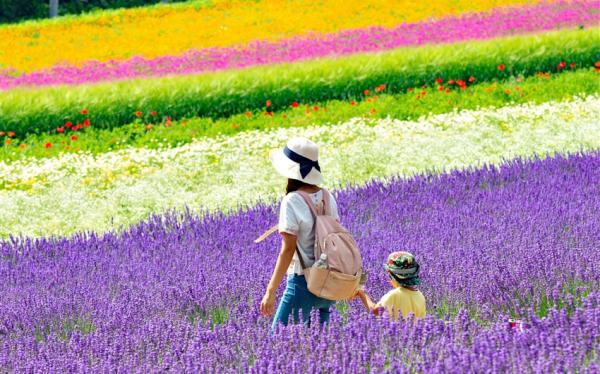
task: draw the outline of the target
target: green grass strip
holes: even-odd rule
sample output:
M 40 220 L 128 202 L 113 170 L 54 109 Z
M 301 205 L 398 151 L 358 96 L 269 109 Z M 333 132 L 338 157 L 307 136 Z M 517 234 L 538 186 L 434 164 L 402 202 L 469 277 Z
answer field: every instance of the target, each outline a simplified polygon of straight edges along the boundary
M 0 93 L 0 131 L 13 131 L 19 136 L 50 131 L 68 121 L 76 121 L 81 118 L 81 109 L 88 109 L 90 121 L 97 127 L 110 128 L 133 122 L 137 111 L 144 113 L 157 112 L 157 119 L 168 115 L 175 119 L 199 116 L 217 118 L 230 116 L 244 111 L 265 108 L 266 101 L 271 100 L 271 111 L 287 107 L 293 102 L 315 102 L 336 99 L 359 99 L 366 88 L 371 90 L 385 83 L 387 92 L 396 93 L 424 84 L 433 85 L 436 78 L 468 80 L 472 76 L 480 82 L 520 75 L 529 76 L 542 71 L 556 71 L 559 62 L 575 63 L 577 67 L 592 66 L 600 57 L 600 33 L 598 28 L 495 39 L 484 41 L 399 49 L 380 53 L 360 54 L 338 59 L 322 59 L 293 64 L 283 64 L 200 75 L 124 81 L 73 87 L 55 87 L 35 90 L 17 89 Z
M 464 90 L 444 82 L 444 87 L 454 87 L 448 92 L 433 88 L 428 89 L 424 96 L 420 88 L 411 92 L 393 95 L 387 94 L 375 96 L 357 102 L 337 100 L 307 104 L 266 115 L 262 112 L 253 112 L 248 115 L 240 114 L 221 119 L 199 118 L 148 127 L 146 123 L 140 120 L 124 126 L 111 129 L 99 129 L 92 127 L 76 133 L 71 131 L 61 134 L 31 135 L 21 140 L 12 140 L 10 145 L 0 146 L 0 160 L 9 161 L 31 157 L 39 158 L 56 157 L 64 153 L 85 151 L 97 154 L 128 147 L 143 148 L 154 148 L 186 144 L 200 137 L 214 137 L 218 135 L 233 135 L 243 131 L 307 126 L 312 125 L 329 125 L 346 121 L 354 117 L 383 118 L 388 117 L 405 120 L 416 119 L 422 115 L 446 113 L 456 109 L 476 109 L 482 107 L 496 107 L 525 103 L 541 103 L 552 100 L 564 100 L 574 96 L 600 93 L 600 75 L 593 70 L 581 69 L 575 71 L 553 75 L 548 78 L 534 76 L 522 79 L 514 78 L 501 82 L 488 82 L 471 86 Z

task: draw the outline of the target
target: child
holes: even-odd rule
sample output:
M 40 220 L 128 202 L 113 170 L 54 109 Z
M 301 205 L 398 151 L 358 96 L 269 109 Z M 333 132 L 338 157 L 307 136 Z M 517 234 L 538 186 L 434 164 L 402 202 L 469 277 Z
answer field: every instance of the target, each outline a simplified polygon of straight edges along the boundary
M 426 313 L 425 300 L 424 295 L 416 288 L 420 282 L 419 277 L 419 265 L 416 261 L 413 255 L 407 252 L 393 252 L 389 256 L 385 266 L 394 289 L 385 294 L 377 304 L 374 303 L 364 290 L 360 290 L 356 293 L 368 310 L 378 316 L 380 308 L 385 308 L 391 317 L 397 321 L 400 312 L 405 319 L 409 313 L 413 313 L 415 317 L 424 317 Z

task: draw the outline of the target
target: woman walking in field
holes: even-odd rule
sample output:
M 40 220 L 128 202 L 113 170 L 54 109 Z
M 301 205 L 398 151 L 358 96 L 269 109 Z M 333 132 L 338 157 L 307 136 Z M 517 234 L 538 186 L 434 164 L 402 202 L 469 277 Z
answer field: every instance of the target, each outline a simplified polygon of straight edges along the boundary
M 281 203 L 280 209 L 278 230 L 282 238 L 281 249 L 274 269 L 260 306 L 261 313 L 266 316 L 271 316 L 275 313 L 276 291 L 285 274 L 287 274 L 287 286 L 275 314 L 273 321 L 273 330 L 279 323 L 286 325 L 291 314 L 295 323 L 299 322 L 299 313 L 301 309 L 305 325 L 309 323 L 311 310 L 318 310 L 321 324 L 329 320 L 331 306 L 334 302 L 314 295 L 308 289 L 302 267 L 311 267 L 315 263 L 314 252 L 315 236 L 314 219 L 309 207 L 298 191 L 307 193 L 319 211 L 323 209 L 324 201 L 328 201 L 331 214 L 335 219 L 339 220 L 336 201 L 332 195 L 318 186 L 323 181 L 318 160 L 318 146 L 306 138 L 295 138 L 288 141 L 283 150 L 272 154 L 270 158 L 277 172 L 287 178 L 286 194 Z

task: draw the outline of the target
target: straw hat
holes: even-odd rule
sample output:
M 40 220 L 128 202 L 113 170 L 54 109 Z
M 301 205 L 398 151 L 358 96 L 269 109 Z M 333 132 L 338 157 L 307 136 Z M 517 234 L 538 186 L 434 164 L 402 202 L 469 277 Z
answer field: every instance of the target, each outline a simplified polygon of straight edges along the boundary
M 306 138 L 298 137 L 289 140 L 283 150 L 275 151 L 270 154 L 270 159 L 273 165 L 279 174 L 288 178 L 299 180 L 306 183 L 316 185 L 322 183 L 323 179 L 320 171 L 320 167 L 318 161 L 318 146 Z

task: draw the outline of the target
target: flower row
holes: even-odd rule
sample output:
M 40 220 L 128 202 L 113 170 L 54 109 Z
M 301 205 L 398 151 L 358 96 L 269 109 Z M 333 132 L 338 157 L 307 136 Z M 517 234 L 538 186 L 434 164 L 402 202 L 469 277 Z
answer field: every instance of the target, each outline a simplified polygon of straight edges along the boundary
M 119 225 L 127 225 L 145 218 L 150 213 L 188 206 L 194 209 L 223 210 L 234 209 L 261 201 L 272 201 L 279 196 L 283 181 L 276 175 L 268 160 L 269 151 L 282 147 L 291 136 L 307 136 L 322 146 L 321 166 L 326 178 L 326 186 L 335 188 L 396 175 L 409 175 L 435 170 L 440 171 L 498 162 L 518 156 L 574 151 L 600 148 L 600 98 L 594 96 L 569 102 L 558 102 L 443 114 L 414 121 L 354 119 L 339 125 L 242 132 L 236 135 L 201 139 L 179 147 L 164 149 L 136 148 L 98 154 L 66 154 L 56 158 L 27 159 L 8 163 L 0 162 L 0 204 L 3 208 L 3 218 L 0 222 L 0 237 L 15 234 L 36 235 L 69 234 L 84 230 L 103 231 Z
M 518 75 L 529 76 L 541 72 L 555 72 L 562 63 L 574 63 L 577 69 L 593 68 L 600 50 L 600 34 L 597 29 L 552 32 L 539 35 L 520 36 L 469 43 L 430 46 L 381 52 L 374 54 L 358 54 L 337 59 L 325 59 L 306 61 L 288 65 L 264 66 L 206 74 L 123 81 L 91 85 L 51 87 L 32 90 L 16 89 L 3 92 L 0 102 L 0 131 L 13 131 L 20 135 L 51 131 L 78 116 L 82 108 L 88 108 L 90 121 L 99 128 L 113 128 L 129 123 L 134 119 L 136 111 L 166 113 L 174 120 L 199 116 L 216 118 L 229 116 L 251 110 L 264 108 L 267 100 L 271 100 L 271 110 L 278 110 L 296 102 L 322 101 L 336 99 L 355 99 L 363 97 L 365 88 L 373 89 L 384 83 L 386 92 L 396 93 L 425 84 L 432 85 L 436 77 L 466 81 L 473 76 L 479 83 Z
M 78 84 L 139 77 L 197 73 L 258 65 L 297 61 L 333 55 L 345 55 L 353 53 L 386 50 L 404 46 L 453 42 L 462 40 L 490 38 L 528 32 L 597 24 L 600 5 L 595 0 L 576 0 L 568 3 L 541 3 L 529 6 L 502 8 L 496 8 L 486 13 L 473 13 L 410 24 L 402 24 L 394 28 L 372 27 L 365 29 L 353 29 L 325 35 L 306 35 L 275 41 L 263 40 L 253 41 L 243 48 L 235 47 L 215 47 L 199 50 L 192 50 L 176 56 L 168 55 L 149 59 L 138 56 L 122 61 L 112 61 L 108 62 L 94 61 L 83 62 L 81 67 L 63 64 L 21 75 L 17 69 L 0 69 L 0 90 L 20 86 L 41 86 L 57 84 Z
M 115 11 L 48 22 L 28 22 L 22 25 L 0 27 L 0 67 L 16 69 L 21 72 L 31 72 L 65 62 L 76 65 L 92 60 L 106 61 L 127 59 L 133 56 L 148 58 L 183 53 L 191 49 L 244 45 L 255 40 L 273 40 L 305 34 L 309 32 L 330 33 L 342 30 L 379 26 L 389 28 L 401 24 L 466 12 L 486 11 L 496 6 L 527 3 L 531 0 L 483 0 L 475 2 L 467 0 L 431 0 L 424 6 L 414 7 L 411 0 L 348 0 L 341 6 L 339 0 L 312 1 L 308 0 L 278 1 L 267 0 L 249 2 L 244 0 L 218 1 L 209 3 L 204 1 L 186 6 L 169 6 Z

